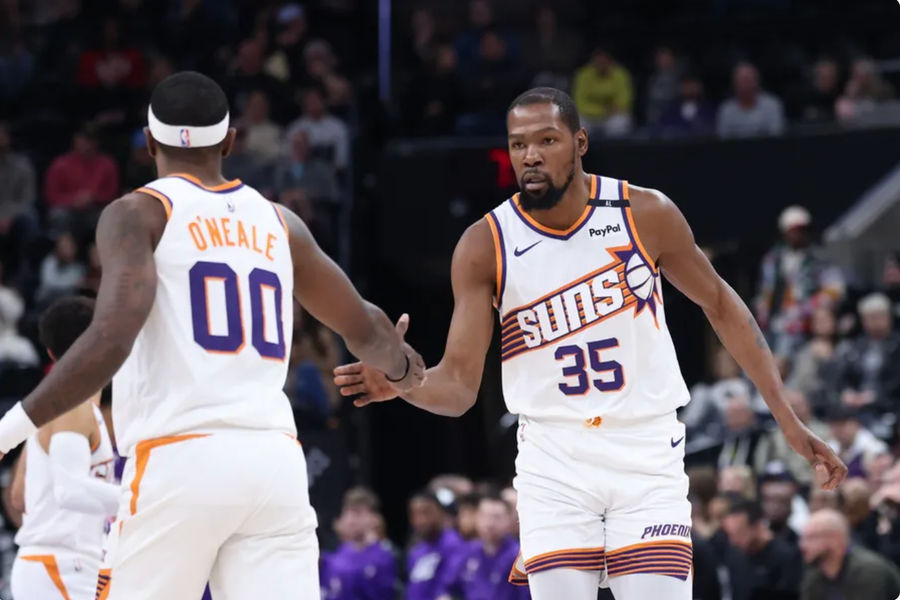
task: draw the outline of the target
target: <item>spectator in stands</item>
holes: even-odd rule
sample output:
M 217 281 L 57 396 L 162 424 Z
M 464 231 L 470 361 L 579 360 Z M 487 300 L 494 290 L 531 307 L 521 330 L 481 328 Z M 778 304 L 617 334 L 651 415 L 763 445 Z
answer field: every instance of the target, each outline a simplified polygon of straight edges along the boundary
M 849 600 L 895 599 L 900 593 L 900 572 L 896 566 L 869 550 L 850 544 L 850 534 L 846 519 L 837 510 L 823 509 L 812 515 L 804 530 L 800 545 L 806 565 L 801 588 L 800 600 L 820 600 L 834 598 Z
M 124 178 L 124 188 L 127 190 L 133 190 L 146 184 L 156 178 L 156 173 L 155 164 L 147 149 L 145 133 L 140 129 L 134 132 L 131 139 L 131 145 L 129 157 L 125 167 Z
M 328 600 L 356 600 L 363 598 L 370 600 L 395 600 L 396 560 L 388 543 L 379 538 L 378 530 L 381 518 L 378 498 L 369 489 L 358 487 L 348 491 L 345 495 L 341 514 L 335 524 L 335 529 L 343 543 L 334 553 L 322 553 L 321 586 L 324 592 L 323 597 Z
M 581 116 L 591 133 L 597 133 L 608 136 L 621 136 L 630 132 L 632 127 L 633 93 L 631 77 L 627 70 L 615 61 L 608 50 L 600 47 L 593 49 L 590 62 L 579 69 L 574 76 L 572 95 Z
M 323 92 L 318 87 L 312 87 L 305 90 L 302 94 L 303 115 L 288 127 L 286 137 L 289 141 L 293 139 L 293 133 L 298 130 L 304 131 L 307 135 L 315 157 L 321 158 L 332 164 L 340 171 L 344 170 L 349 164 L 350 151 L 348 130 L 344 122 L 327 112 Z M 285 154 L 290 154 L 290 148 L 285 148 Z
M 289 188 L 300 188 L 311 202 L 336 202 L 339 197 L 337 180 L 331 168 L 321 160 L 311 159 L 310 155 L 311 149 L 307 132 L 302 129 L 295 129 L 288 135 L 289 153 L 283 157 L 275 164 L 272 180 L 276 193 L 279 194 Z
M 406 116 L 414 121 L 413 125 L 417 133 L 424 135 L 445 135 L 453 132 L 456 120 L 463 104 L 464 97 L 462 83 L 458 74 L 455 50 L 451 44 L 439 44 L 434 49 L 431 57 L 413 81 L 409 95 L 410 114 Z
M 407 60 L 414 68 L 421 69 L 434 61 L 438 44 L 437 37 L 437 26 L 435 16 L 429 8 L 419 6 L 413 10 L 410 21 L 410 28 L 409 45 L 406 49 Z
M 847 405 L 836 405 L 830 411 L 828 418 L 831 434 L 830 445 L 839 455 L 848 468 L 848 477 L 865 477 L 864 462 L 870 456 L 887 452 L 887 445 L 875 436 L 872 432 L 864 427 L 860 421 L 858 409 Z
M 527 588 L 514 586 L 508 582 L 507 578 L 519 552 L 519 543 L 510 535 L 514 518 L 513 509 L 503 499 L 496 495 L 490 495 L 482 498 L 479 503 L 476 522 L 477 539 L 469 543 L 467 547 L 457 555 L 441 600 L 447 600 L 454 595 L 458 595 L 468 600 L 518 600 L 530 597 Z
M 809 509 L 800 494 L 797 485 L 790 473 L 785 470 L 779 470 L 779 466 L 774 466 L 761 475 L 759 493 L 763 516 L 767 521 L 770 529 L 775 537 L 780 539 L 792 547 L 796 547 L 799 542 L 799 535 L 809 516 Z
M 789 445 L 780 428 L 775 428 L 767 433 L 760 441 L 754 456 L 754 464 L 757 471 L 764 472 L 768 465 L 775 463 L 784 467 L 798 484 L 804 487 L 811 487 L 814 483 L 814 474 L 811 466 L 807 460 L 795 452 Z M 814 416 L 807 396 L 801 391 L 787 387 L 784 393 L 786 400 L 800 420 L 817 435 L 824 439 L 829 439 L 829 430 L 827 424 L 821 421 Z
M 713 106 L 704 96 L 704 87 L 702 82 L 696 75 L 688 73 L 681 78 L 678 89 L 678 96 L 666 106 L 662 110 L 657 121 L 650 129 L 655 133 L 663 137 L 701 136 L 710 134 L 714 131 L 714 127 L 716 114 Z
M 726 403 L 723 415 L 725 428 L 722 447 L 718 457 L 718 466 L 722 468 L 727 466 L 748 465 L 754 464 L 756 451 L 764 432 L 759 426 L 756 415 L 752 409 L 749 396 L 741 393 L 735 393 L 729 397 Z
M 877 544 L 874 549 L 900 566 L 900 462 L 898 462 L 887 470 L 882 481 L 872 496 L 870 503 L 877 517 L 876 533 L 877 537 Z
M 97 45 L 84 51 L 79 58 L 77 77 L 77 85 L 90 93 L 90 104 L 95 113 L 86 116 L 94 119 L 99 111 L 111 111 L 117 114 L 118 123 L 125 119 L 125 114 L 118 114 L 122 109 L 122 104 L 130 101 L 133 93 L 143 89 L 147 76 L 145 63 L 142 51 L 121 35 L 119 22 L 113 17 L 108 17 L 102 22 L 100 36 Z
M 468 77 L 472 68 L 478 60 L 480 55 L 483 36 L 486 31 L 493 28 L 502 37 L 506 50 L 513 56 L 518 56 L 518 45 L 513 35 L 508 31 L 497 29 L 498 24 L 494 17 L 492 5 L 489 0 L 470 0 L 468 15 L 469 20 L 468 25 L 455 39 L 455 45 L 461 73 L 464 78 Z
M 851 533 L 851 541 L 872 550 L 877 550 L 878 544 L 877 524 L 878 520 L 877 514 L 871 510 L 870 502 L 873 492 L 866 480 L 861 478 L 852 478 L 845 481 L 838 490 L 841 501 L 840 502 L 841 511 L 847 520 Z
M 750 63 L 740 63 L 735 67 L 733 77 L 734 97 L 723 103 L 718 110 L 716 127 L 718 135 L 723 138 L 780 135 L 784 132 L 785 122 L 781 101 L 774 96 L 760 89 L 758 69 Z
M 14 277 L 28 258 L 28 246 L 37 233 L 37 223 L 35 210 L 36 198 L 36 178 L 34 166 L 26 155 L 13 151 L 10 133 L 6 123 L 0 120 L 0 187 L 0 247 L 2 260 L 7 272 L 7 277 Z
M 270 108 L 271 112 L 279 116 L 282 112 L 281 99 L 285 96 L 283 86 L 279 81 L 264 70 L 265 60 L 265 38 L 255 37 L 247 39 L 240 43 L 231 65 L 231 71 L 226 81 L 231 106 L 244 106 L 253 92 L 262 91 L 273 104 Z
M 3 36 L 0 36 L 0 105 L 7 105 L 12 104 L 20 98 L 22 92 L 26 90 L 31 81 L 35 71 L 35 58 L 27 46 L 20 29 L 7 24 Z
M 24 312 L 24 302 L 18 292 L 0 283 L 0 363 L 9 362 L 29 366 L 35 366 L 39 364 L 39 357 L 33 344 L 18 333 L 18 322 Z
M 750 397 L 753 391 L 751 385 L 744 379 L 739 365 L 724 347 L 718 346 L 712 354 L 711 367 L 711 375 L 712 383 L 699 382 L 690 389 L 691 401 L 679 411 L 679 417 L 687 427 L 689 443 L 700 446 L 721 441 L 723 434 L 723 414 L 729 398 L 736 395 Z M 708 442 L 704 445 L 701 441 Z
M 755 301 L 756 316 L 775 354 L 781 357 L 791 356 L 805 340 L 810 316 L 817 308 L 824 306 L 833 307 L 844 295 L 844 282 L 840 270 L 829 261 L 821 248 L 812 244 L 809 229 L 812 220 L 809 212 L 801 206 L 789 206 L 781 214 L 777 223 L 783 239 L 762 258 L 759 293 Z
M 894 91 L 892 86 L 881 78 L 876 64 L 870 58 L 861 58 L 853 61 L 850 77 L 846 85 L 844 93 L 837 101 L 835 105 L 835 112 L 839 121 L 843 124 L 856 124 L 864 121 L 873 115 L 882 103 L 894 97 Z
M 82 282 L 86 273 L 85 267 L 78 259 L 78 245 L 72 233 L 66 232 L 57 235 L 54 251 L 45 258 L 41 266 L 40 283 L 36 298 L 39 303 L 46 304 L 60 296 L 74 292 Z
M 478 57 L 463 80 L 466 110 L 457 121 L 457 133 L 475 135 L 500 134 L 505 132 L 505 115 L 510 99 L 519 94 L 526 81 L 520 63 L 510 55 L 506 41 L 496 28 L 487 28 L 482 35 Z
M 756 499 L 757 495 L 757 490 L 754 472 L 750 466 L 741 464 L 743 465 L 726 466 L 719 470 L 718 485 L 718 490 L 720 494 L 732 494 L 744 499 Z
M 476 525 L 477 521 L 478 507 L 481 499 L 479 494 L 472 492 L 457 496 L 457 531 L 464 540 L 473 540 L 477 534 L 477 530 Z
M 890 298 L 893 306 L 893 315 L 900 318 L 900 251 L 893 251 L 888 254 L 885 259 L 882 271 L 882 284 L 884 293 Z
M 881 293 L 874 293 L 863 298 L 858 305 L 858 311 L 862 322 L 863 334 L 856 339 L 843 342 L 836 351 L 839 374 L 837 383 L 841 401 L 845 406 L 864 409 L 867 413 L 883 414 L 887 412 L 896 413 L 900 404 L 900 334 L 893 329 L 892 306 L 888 297 Z
M 310 40 L 304 50 L 305 68 L 311 85 L 320 87 L 324 91 L 327 105 L 333 110 L 348 107 L 352 100 L 352 87 L 347 79 L 337 71 L 338 61 L 330 44 L 324 40 Z
M 51 226 L 58 227 L 62 224 L 73 222 L 80 224 L 84 221 L 88 222 L 87 229 L 93 224 L 102 206 L 114 199 L 119 193 L 119 174 L 118 167 L 113 158 L 99 151 L 96 129 L 91 126 L 85 126 L 73 136 L 72 150 L 54 159 L 45 175 L 45 196 L 50 212 Z
M 557 12 L 551 3 L 540 5 L 537 11 L 533 32 L 528 37 L 529 42 L 523 49 L 526 67 L 533 76 L 531 87 L 547 86 L 565 90 L 569 89 L 571 70 L 581 52 L 582 41 L 579 32 L 560 26 Z
M 327 421 L 340 405 L 339 392 L 332 382 L 332 370 L 340 364 L 340 350 L 332 332 L 302 307 L 295 303 L 294 333 L 289 363 L 289 372 L 286 381 L 286 391 L 295 414 L 295 419 L 300 427 L 311 429 L 325 427 Z
M 747 587 L 751 590 L 749 600 L 775 600 L 796 594 L 799 588 L 801 568 L 800 556 L 796 548 L 774 536 L 763 516 L 759 503 L 752 501 L 743 501 L 732 504 L 722 524 L 731 545 L 744 555 L 752 566 L 752 575 Z
M 239 125 L 244 131 L 246 137 L 244 141 L 247 150 L 255 155 L 261 162 L 266 163 L 274 162 L 280 153 L 282 141 L 282 131 L 281 127 L 272 122 L 269 115 L 269 100 L 265 92 L 261 90 L 254 90 L 247 95 Z
M 655 126 L 660 120 L 666 109 L 675 102 L 679 96 L 682 68 L 678 58 L 670 47 L 660 46 L 655 50 L 654 69 L 648 79 L 646 86 L 646 120 L 649 126 Z
M 839 82 L 839 72 L 837 63 L 829 58 L 823 58 L 815 63 L 812 73 L 812 81 L 804 83 L 801 88 L 794 92 L 792 100 L 788 105 L 791 118 L 804 123 L 829 123 L 835 120 L 835 103 L 840 95 Z
M 448 525 L 450 519 L 444 507 L 434 493 L 423 490 L 412 497 L 409 504 L 409 519 L 416 541 L 407 554 L 407 570 L 408 582 L 406 593 L 406 600 L 433 600 L 438 597 L 449 576 L 450 570 L 456 557 L 465 547 L 465 543 L 456 531 Z
M 820 412 L 825 408 L 829 400 L 828 395 L 834 387 L 837 374 L 835 348 L 836 350 L 837 326 L 834 310 L 828 306 L 823 306 L 814 310 L 810 318 L 811 339 L 802 346 L 790 359 L 790 373 L 785 385 L 806 395 Z
M 306 40 L 308 29 L 308 24 L 304 7 L 300 4 L 294 3 L 288 3 L 279 8 L 275 17 L 274 47 L 264 66 L 264 71 L 276 79 L 284 83 L 291 81 L 302 81 L 306 75 L 303 63 L 300 59 Z

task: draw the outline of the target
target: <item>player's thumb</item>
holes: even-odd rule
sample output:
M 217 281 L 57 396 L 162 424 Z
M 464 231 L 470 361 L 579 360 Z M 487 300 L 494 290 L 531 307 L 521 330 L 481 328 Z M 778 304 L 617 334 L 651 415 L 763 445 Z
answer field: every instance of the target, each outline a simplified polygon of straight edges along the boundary
M 409 315 L 404 312 L 398 320 L 396 324 L 395 328 L 401 339 L 404 338 L 405 334 L 408 329 L 409 323 Z

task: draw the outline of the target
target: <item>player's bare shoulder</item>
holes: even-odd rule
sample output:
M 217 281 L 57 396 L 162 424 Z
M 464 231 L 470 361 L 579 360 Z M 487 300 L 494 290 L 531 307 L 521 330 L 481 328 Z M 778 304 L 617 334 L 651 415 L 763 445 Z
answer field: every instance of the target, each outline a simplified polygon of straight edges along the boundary
M 159 199 L 146 193 L 138 192 L 130 192 L 113 201 L 103 210 L 98 227 L 98 236 L 102 231 L 108 234 L 113 229 L 119 236 L 140 236 L 149 235 L 154 248 L 163 234 L 168 218 L 167 212 Z
M 473 284 L 482 284 L 493 285 L 496 277 L 498 266 L 498 259 L 491 230 L 486 218 L 482 218 L 468 227 L 461 236 L 453 254 L 452 263 L 452 274 L 454 281 L 463 280 Z
M 685 231 L 690 232 L 679 209 L 667 195 L 658 190 L 644 187 L 629 185 L 629 200 L 638 235 L 651 258 L 657 261 L 662 253 L 683 235 Z

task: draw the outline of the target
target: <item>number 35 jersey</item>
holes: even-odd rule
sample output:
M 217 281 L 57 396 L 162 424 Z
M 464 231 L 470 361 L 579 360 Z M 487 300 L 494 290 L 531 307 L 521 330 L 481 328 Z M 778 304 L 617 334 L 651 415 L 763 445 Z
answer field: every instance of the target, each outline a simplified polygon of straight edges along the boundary
M 497 263 L 497 288 L 495 299 L 501 322 L 501 349 L 503 393 L 510 412 L 548 423 L 598 426 L 605 420 L 627 421 L 664 415 L 687 403 L 689 397 L 665 321 L 660 275 L 637 236 L 629 204 L 627 182 L 591 175 L 591 197 L 581 217 L 565 232 L 542 226 L 521 208 L 518 194 L 486 215 L 494 240 Z
M 273 430 L 295 435 L 291 407 L 283 391 L 293 328 L 293 268 L 286 225 L 279 209 L 253 189 L 237 180 L 215 187 L 206 187 L 190 175 L 173 175 L 153 181 L 137 191 L 159 199 L 169 219 L 153 255 L 158 279 L 154 304 L 130 354 L 113 381 L 113 417 L 119 453 L 130 456 L 139 441 L 185 433 L 240 429 Z

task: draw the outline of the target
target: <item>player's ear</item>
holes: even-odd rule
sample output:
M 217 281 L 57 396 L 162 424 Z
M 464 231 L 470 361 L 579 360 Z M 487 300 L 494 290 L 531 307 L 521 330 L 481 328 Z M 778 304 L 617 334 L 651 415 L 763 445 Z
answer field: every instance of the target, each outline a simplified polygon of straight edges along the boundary
M 583 157 L 586 153 L 588 149 L 588 135 L 586 129 L 582 127 L 578 131 L 574 132 L 577 151 L 579 156 Z
M 146 146 L 148 152 L 151 157 L 155 158 L 158 147 L 156 142 L 153 138 L 148 127 L 143 127 L 143 132 L 145 136 L 145 140 Z
M 221 154 L 223 158 L 228 156 L 231 152 L 233 148 L 234 143 L 236 136 L 236 128 L 230 127 L 227 132 L 226 136 L 221 144 Z

